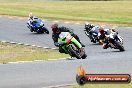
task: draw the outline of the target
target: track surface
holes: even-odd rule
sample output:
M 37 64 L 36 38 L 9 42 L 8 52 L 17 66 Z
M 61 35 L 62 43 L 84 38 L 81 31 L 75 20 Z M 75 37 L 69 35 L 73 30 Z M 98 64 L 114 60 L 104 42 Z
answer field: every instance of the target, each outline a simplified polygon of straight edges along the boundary
M 63 84 L 76 83 L 75 78 L 78 65 L 82 65 L 85 70 L 86 68 L 86 72 L 89 73 L 124 73 L 131 74 L 132 76 L 132 46 L 131 48 L 132 42 L 132 38 L 131 33 L 132 35 L 132 30 L 131 28 L 119 27 L 119 33 L 124 39 L 124 46 L 126 50 L 125 52 L 118 52 L 118 50 L 111 49 L 103 50 L 101 46 L 99 45 L 92 44 L 84 33 L 83 30 L 84 26 L 82 25 L 70 24 L 60 23 L 60 25 L 65 25 L 65 26 L 73 28 L 75 33 L 79 35 L 82 42 L 86 45 L 85 49 L 88 56 L 87 59 L 83 60 L 79 60 L 75 59 L 71 60 L 64 60 L 50 61 L 36 62 L 30 63 L 10 64 L 1 64 L 0 67 L 0 88 L 44 88 L 50 86 L 58 85 Z M 39 34 L 31 33 L 26 26 L 26 21 L 25 19 L 21 20 L 17 19 L 11 19 L 4 17 L 0 17 L 0 40 L 12 41 L 17 42 L 32 44 L 43 46 L 54 47 L 53 42 L 51 38 L 51 31 L 50 31 L 50 35 L 44 34 Z M 50 25 L 54 22 L 46 21 L 45 25 L 50 30 Z

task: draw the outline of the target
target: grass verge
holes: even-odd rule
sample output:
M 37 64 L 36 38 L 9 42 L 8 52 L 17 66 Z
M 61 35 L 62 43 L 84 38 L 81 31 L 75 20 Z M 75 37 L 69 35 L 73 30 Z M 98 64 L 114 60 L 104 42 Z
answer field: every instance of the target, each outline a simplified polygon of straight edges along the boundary
M 32 12 L 37 16 L 42 18 L 51 19 L 55 20 L 55 19 L 79 21 L 88 21 L 107 22 L 112 23 L 127 24 L 131 25 L 132 23 L 132 15 L 131 17 L 132 11 L 132 1 L 54 1 L 50 2 L 46 1 L 41 1 L 36 2 L 35 0 L 4 0 L 0 0 L 0 14 L 3 15 L 7 15 L 24 16 L 28 16 L 28 13 L 31 12 Z
M 69 87 L 71 88 L 132 88 L 132 83 L 128 84 L 87 84 L 83 86 L 76 85 L 74 86 Z
M 0 42 L 0 63 L 14 62 L 19 61 L 26 61 L 41 60 L 46 60 L 51 59 L 64 58 L 69 56 L 65 54 L 60 54 L 57 50 L 53 50 L 40 48 L 28 46 L 14 44 L 4 43 Z

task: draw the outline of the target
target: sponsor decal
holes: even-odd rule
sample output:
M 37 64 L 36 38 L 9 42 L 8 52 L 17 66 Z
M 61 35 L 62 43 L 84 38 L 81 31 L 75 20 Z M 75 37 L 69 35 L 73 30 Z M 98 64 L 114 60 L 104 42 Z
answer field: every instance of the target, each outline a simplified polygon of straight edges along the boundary
M 79 85 L 82 85 L 88 83 L 88 84 L 93 83 L 115 83 L 113 84 L 118 83 L 130 83 L 131 81 L 131 76 L 128 74 L 86 74 L 85 70 L 81 67 L 83 66 L 79 66 L 77 75 L 76 76 L 76 80 Z

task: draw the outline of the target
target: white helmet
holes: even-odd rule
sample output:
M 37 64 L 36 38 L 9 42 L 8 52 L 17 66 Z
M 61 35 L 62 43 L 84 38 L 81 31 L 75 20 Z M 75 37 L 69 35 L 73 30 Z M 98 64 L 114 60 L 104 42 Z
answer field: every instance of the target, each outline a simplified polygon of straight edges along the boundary
M 87 22 L 85 24 L 85 29 L 90 27 L 91 24 Z
M 33 15 L 30 11 L 29 16 L 29 18 L 33 19 Z
M 92 27 L 94 27 L 94 25 L 90 23 L 86 22 L 85 25 L 85 29 Z

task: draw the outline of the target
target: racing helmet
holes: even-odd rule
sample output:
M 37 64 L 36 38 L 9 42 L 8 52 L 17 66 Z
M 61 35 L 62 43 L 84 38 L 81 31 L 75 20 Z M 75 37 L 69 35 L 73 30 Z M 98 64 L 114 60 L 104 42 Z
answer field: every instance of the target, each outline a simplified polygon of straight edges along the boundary
M 85 29 L 91 28 L 90 27 L 91 24 L 87 22 L 85 24 Z
M 90 23 L 86 22 L 85 25 L 85 29 L 90 29 L 94 27 L 94 25 Z
M 58 28 L 58 24 L 56 23 L 52 25 L 51 26 L 53 33 L 59 33 L 60 31 Z
M 29 18 L 33 19 L 33 15 L 30 11 L 29 16 Z
M 104 28 L 102 27 L 100 27 L 99 30 L 100 34 L 105 34 Z

